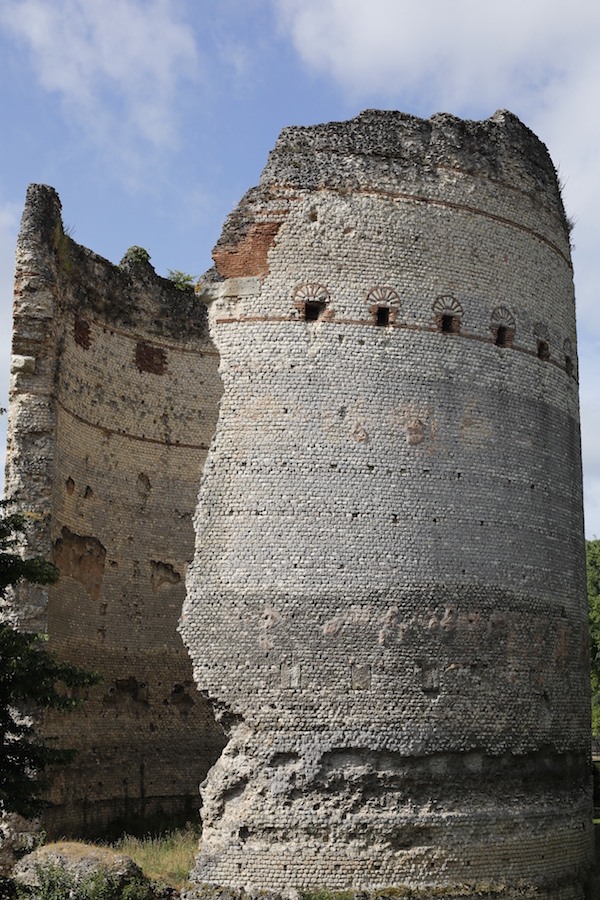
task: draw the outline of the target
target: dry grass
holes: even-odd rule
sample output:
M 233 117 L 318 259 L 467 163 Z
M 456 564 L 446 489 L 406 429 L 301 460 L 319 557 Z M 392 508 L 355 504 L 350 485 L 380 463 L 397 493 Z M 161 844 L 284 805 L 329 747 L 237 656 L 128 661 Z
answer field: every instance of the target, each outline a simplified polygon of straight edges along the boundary
M 56 867 L 71 870 L 84 860 L 89 861 L 92 867 L 105 872 L 109 875 L 123 868 L 123 854 L 121 850 L 106 844 L 93 844 L 79 840 L 62 840 L 42 845 L 35 850 L 37 861 L 43 867 Z
M 118 841 L 110 845 L 88 843 L 84 841 L 61 841 L 46 845 L 42 850 L 60 853 L 72 859 L 91 855 L 97 858 L 99 864 L 109 871 L 115 863 L 115 857 L 119 852 L 132 859 L 140 868 L 146 878 L 168 884 L 179 890 L 189 885 L 188 876 L 198 854 L 199 838 L 199 830 L 190 827 L 185 829 L 172 831 L 156 837 L 149 836 L 142 838 L 125 835 Z
M 179 890 L 189 884 L 188 877 L 190 870 L 193 866 L 198 852 L 199 838 L 197 830 L 191 829 L 174 831 L 157 837 L 150 836 L 140 839 L 126 835 L 114 845 L 114 849 L 127 855 L 140 867 L 147 878 L 165 882 Z
M 97 859 L 99 864 L 108 869 L 114 861 L 119 851 L 110 847 L 102 845 L 93 845 L 84 841 L 78 840 L 62 840 L 45 844 L 39 850 L 39 854 L 43 856 L 49 853 L 56 853 L 62 855 L 71 860 L 75 861 L 82 858 L 92 856 Z

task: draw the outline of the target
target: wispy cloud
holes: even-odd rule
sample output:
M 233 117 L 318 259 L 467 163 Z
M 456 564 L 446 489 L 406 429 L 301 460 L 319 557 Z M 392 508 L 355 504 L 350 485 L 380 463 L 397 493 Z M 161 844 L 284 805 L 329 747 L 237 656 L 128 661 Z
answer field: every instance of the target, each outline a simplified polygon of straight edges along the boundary
M 0 6 L 0 20 L 6 29 L 29 50 L 31 63 L 44 89 L 59 94 L 66 108 L 94 138 L 106 141 L 112 136 L 117 139 L 142 140 L 157 148 L 175 144 L 178 131 L 175 112 L 177 87 L 181 81 L 195 76 L 197 71 L 197 50 L 192 30 L 182 17 L 181 3 L 176 0 L 4 0 Z
M 333 77 L 355 101 L 373 102 L 373 97 L 412 112 L 417 105 L 425 114 L 437 111 L 480 117 L 492 114 L 496 108 L 507 107 L 520 116 L 547 143 L 566 180 L 565 197 L 568 209 L 578 222 L 575 239 L 582 261 L 580 284 L 589 282 L 591 256 L 600 235 L 596 212 L 600 198 L 600 166 L 596 149 L 600 141 L 600 118 L 594 114 L 600 92 L 600 5 L 592 0 L 574 0 L 567 9 L 559 0 L 506 0 L 501 11 L 475 0 L 423 0 L 418 5 L 409 0 L 271 0 L 281 28 L 290 38 L 309 71 Z M 584 299 L 584 307 L 600 327 L 600 307 Z
M 596 4 L 575 0 L 566 11 L 560 0 L 506 0 L 501 10 L 477 0 L 424 0 L 418 4 L 403 0 L 272 0 L 282 26 L 289 32 L 299 54 L 313 69 L 330 74 L 355 94 L 365 95 L 375 90 L 391 96 L 412 93 L 425 101 L 438 101 L 456 107 L 476 100 L 481 103 L 493 102 L 499 89 L 513 93 L 536 93 L 563 77 L 563 73 L 583 56 L 595 55 L 597 46 L 596 31 L 600 22 L 600 9 Z

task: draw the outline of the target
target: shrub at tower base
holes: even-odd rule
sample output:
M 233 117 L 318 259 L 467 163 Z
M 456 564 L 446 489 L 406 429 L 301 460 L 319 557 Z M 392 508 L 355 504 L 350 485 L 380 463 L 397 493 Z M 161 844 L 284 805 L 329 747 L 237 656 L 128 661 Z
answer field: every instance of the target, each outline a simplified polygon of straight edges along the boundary
M 575 314 L 569 230 L 552 162 L 543 144 L 509 111 L 475 123 L 438 113 L 426 121 L 400 113 L 369 110 L 349 122 L 283 130 L 259 181 L 229 217 L 213 253 L 215 268 L 200 282 L 224 387 L 215 431 L 204 467 L 195 521 L 196 546 L 181 623 L 197 683 L 228 731 L 229 743 L 202 786 L 203 837 L 194 877 L 200 882 L 266 889 L 417 889 L 427 892 L 525 889 L 566 899 L 586 897 L 592 861 L 588 623 L 583 530 Z

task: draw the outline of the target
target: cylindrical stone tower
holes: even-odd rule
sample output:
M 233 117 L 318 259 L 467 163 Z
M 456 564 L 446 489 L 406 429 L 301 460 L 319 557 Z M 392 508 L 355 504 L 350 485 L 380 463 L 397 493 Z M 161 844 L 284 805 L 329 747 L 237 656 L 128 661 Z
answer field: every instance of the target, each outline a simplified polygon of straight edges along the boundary
M 553 166 L 544 145 L 513 115 L 503 110 L 484 122 L 468 122 L 441 113 L 426 121 L 396 112 L 367 111 L 349 122 L 283 130 L 257 187 L 248 193 L 226 223 L 205 288 L 224 390 L 216 432 L 206 461 L 196 517 L 197 543 L 181 625 L 199 689 L 209 695 L 229 730 L 230 742 L 203 786 L 203 841 L 195 877 L 203 881 L 264 888 L 435 887 L 561 886 L 561 897 L 582 897 L 592 855 L 586 610 L 574 296 L 567 224 Z

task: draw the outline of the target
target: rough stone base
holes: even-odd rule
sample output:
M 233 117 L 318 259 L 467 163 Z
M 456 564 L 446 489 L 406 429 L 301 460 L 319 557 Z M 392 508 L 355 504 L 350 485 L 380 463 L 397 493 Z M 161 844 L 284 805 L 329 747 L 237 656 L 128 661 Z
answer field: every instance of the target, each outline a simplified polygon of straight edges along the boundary
M 193 877 L 198 883 L 227 884 L 237 889 L 259 888 L 276 892 L 283 880 L 296 889 L 313 891 L 326 884 L 329 890 L 451 890 L 453 885 L 510 884 L 574 884 L 573 898 L 580 895 L 579 883 L 589 878 L 594 839 L 588 791 L 589 772 L 585 758 L 546 750 L 522 754 L 459 753 L 450 751 L 408 756 L 395 747 L 383 728 L 376 734 L 348 728 L 342 733 L 299 734 L 255 733 L 243 722 L 231 726 L 229 743 L 203 785 L 203 838 Z
M 454 900 L 509 900 L 570 900 L 582 898 L 586 900 L 598 900 L 592 882 L 577 881 L 569 884 L 558 883 L 541 886 L 525 883 L 515 886 L 484 884 L 471 886 L 463 884 L 441 888 L 428 888 L 418 889 L 407 887 L 384 888 L 371 891 L 348 890 L 344 891 L 332 891 L 326 888 L 319 888 L 312 891 L 299 891 L 293 888 L 283 888 L 279 891 L 266 891 L 243 888 L 239 889 L 213 884 L 204 883 L 181 893 L 181 900 L 443 900 L 448 897 Z
M 8 876 L 16 862 L 21 856 L 36 847 L 40 840 L 40 819 L 27 820 L 13 813 L 9 814 L 3 813 L 0 817 L 0 876 Z M 0 900 L 2 900 L 2 895 L 0 891 Z

